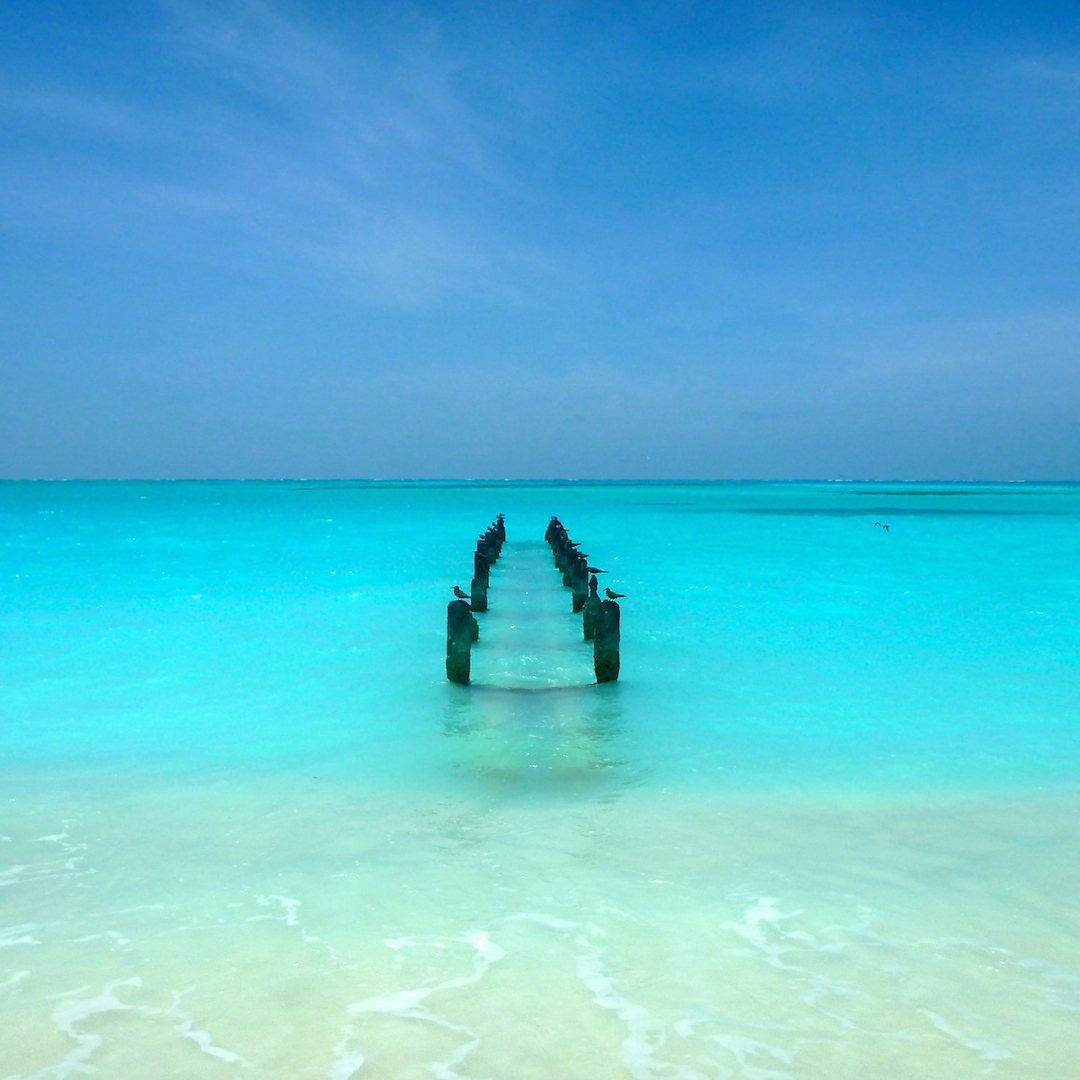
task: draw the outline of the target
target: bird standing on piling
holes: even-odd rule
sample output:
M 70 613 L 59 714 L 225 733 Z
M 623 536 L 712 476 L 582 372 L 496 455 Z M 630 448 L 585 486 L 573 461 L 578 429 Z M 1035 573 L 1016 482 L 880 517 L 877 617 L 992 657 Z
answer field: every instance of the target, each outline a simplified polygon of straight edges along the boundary
M 459 586 L 455 585 L 453 589 L 454 596 L 460 599 L 468 600 L 471 599 L 470 594 L 463 591 Z
M 616 599 L 624 598 L 626 594 L 622 594 L 615 592 L 609 588 L 605 588 L 605 595 L 611 600 L 618 600 Z

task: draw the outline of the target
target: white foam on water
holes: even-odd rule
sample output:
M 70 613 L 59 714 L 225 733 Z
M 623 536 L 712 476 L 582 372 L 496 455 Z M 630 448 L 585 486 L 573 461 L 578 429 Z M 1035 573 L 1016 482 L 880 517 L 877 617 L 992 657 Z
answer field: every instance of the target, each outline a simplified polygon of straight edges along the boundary
M 706 1036 L 728 1051 L 735 1057 L 742 1075 L 747 1080 L 792 1080 L 792 1074 L 787 1071 L 764 1067 L 749 1060 L 750 1056 L 759 1058 L 764 1055 L 785 1064 L 790 1064 L 794 1055 L 790 1052 L 779 1049 L 748 1037 L 728 1034 L 715 1034 Z
M 768 964 L 779 969 L 792 971 L 800 969 L 785 962 L 782 958 L 785 954 L 799 950 L 806 945 L 806 935 L 801 932 L 785 932 L 780 925 L 783 921 L 803 914 L 801 909 L 783 915 L 776 907 L 778 900 L 772 897 L 762 897 L 745 910 L 741 921 L 727 920 L 722 925 L 747 940 Z M 731 950 L 737 955 L 754 955 L 749 950 Z M 783 944 L 790 940 L 801 942 L 800 946 Z M 779 941 L 772 939 L 779 936 Z
M 603 962 L 604 949 L 585 936 L 579 936 L 574 940 L 584 951 L 577 957 L 577 973 L 596 1004 L 605 1009 L 612 1010 L 627 1029 L 627 1034 L 621 1045 L 620 1058 L 634 1080 L 711 1080 L 706 1075 L 690 1068 L 675 1065 L 656 1056 L 667 1040 L 666 1025 L 645 1007 L 630 1000 L 619 993 Z
M 490 967 L 507 955 L 507 951 L 492 942 L 486 931 L 472 931 L 459 938 L 433 939 L 407 937 L 384 940 L 390 949 L 430 946 L 440 947 L 446 940 L 470 945 L 477 952 L 472 974 L 443 981 L 434 986 L 407 989 L 356 1002 L 348 1006 L 349 1015 L 361 1016 L 366 1013 L 402 1017 L 423 1021 L 466 1035 L 466 1040 L 457 1047 L 446 1060 L 428 1063 L 427 1067 L 438 1080 L 473 1080 L 469 1077 L 454 1070 L 480 1042 L 480 1036 L 466 1026 L 457 1024 L 434 1012 L 421 1003 L 432 994 L 465 987 L 479 982 Z
M 172 1007 L 167 1010 L 160 1010 L 163 1015 L 175 1018 L 179 1021 L 173 1028 L 182 1036 L 193 1041 L 203 1053 L 232 1064 L 238 1064 L 244 1067 L 250 1067 L 250 1063 L 243 1059 L 239 1054 L 216 1045 L 207 1031 L 195 1028 L 195 1020 L 193 1015 L 179 1009 L 179 1003 L 184 995 L 193 991 L 193 987 L 184 991 L 174 992 Z M 142 1012 L 151 1015 L 158 1010 L 140 1008 Z
M 51 878 L 68 878 L 87 875 L 95 872 L 88 869 L 78 870 L 78 865 L 84 858 L 88 847 L 85 843 L 74 844 L 66 843 L 69 833 L 63 832 L 34 838 L 30 843 L 46 842 L 59 844 L 62 850 L 60 857 L 54 859 L 27 863 L 15 864 L 0 870 L 0 888 L 24 884 L 28 882 Z
M 249 1063 L 239 1055 L 215 1044 L 207 1031 L 195 1028 L 195 1016 L 179 1008 L 181 998 L 194 988 L 174 993 L 170 1008 L 128 1004 L 116 995 L 116 990 L 123 987 L 140 988 L 143 980 L 137 976 L 107 982 L 98 994 L 90 997 L 76 997 L 90 988 L 84 987 L 48 997 L 63 1002 L 51 1012 L 51 1018 L 58 1031 L 72 1040 L 75 1044 L 60 1061 L 29 1076 L 24 1080 L 61 1080 L 73 1073 L 90 1073 L 98 1070 L 88 1061 L 104 1043 L 99 1034 L 79 1030 L 76 1025 L 98 1014 L 113 1012 L 131 1012 L 144 1017 L 164 1016 L 177 1021 L 172 1027 L 178 1034 L 194 1043 L 202 1053 L 228 1063 L 248 1067 Z
M 667 1040 L 666 1024 L 645 1007 L 620 994 L 604 963 L 605 947 L 596 943 L 589 935 L 606 936 L 605 931 L 592 923 L 580 923 L 543 914 L 516 914 L 505 921 L 526 920 L 566 934 L 573 931 L 585 931 L 572 938 L 581 951 L 576 958 L 576 973 L 596 1004 L 603 1009 L 613 1011 L 626 1028 L 627 1033 L 620 1046 L 620 1058 L 634 1080 L 711 1080 L 708 1076 L 693 1069 L 673 1064 L 656 1056 Z M 725 1074 L 716 1074 L 712 1080 L 725 1080 Z
M 280 904 L 284 912 L 283 916 L 254 916 L 247 921 L 253 921 L 260 918 L 282 918 L 288 926 L 299 926 L 298 913 L 301 901 L 275 894 L 266 896 L 257 896 L 257 902 L 263 906 L 268 906 L 276 902 Z
M 14 973 L 7 979 L 0 983 L 0 991 L 14 987 L 24 978 L 31 973 L 29 970 L 22 970 Z
M 48 924 L 41 924 L 29 923 L 0 929 L 0 948 L 26 944 L 39 945 L 42 943 L 32 936 L 33 932 L 43 928 Z
M 922 1009 L 921 1012 L 928 1017 L 933 1025 L 961 1045 L 977 1052 L 978 1056 L 983 1060 L 990 1063 L 992 1069 L 998 1062 L 1012 1058 L 1013 1054 L 1003 1047 L 988 1041 L 967 1036 L 939 1014 L 930 1010 Z
M 141 979 L 136 977 L 108 982 L 97 995 L 89 998 L 70 998 L 54 1009 L 50 1017 L 59 1031 L 74 1041 L 75 1045 L 59 1062 L 32 1075 L 28 1080 L 62 1080 L 73 1072 L 85 1073 L 97 1071 L 95 1067 L 88 1064 L 88 1060 L 102 1045 L 103 1039 L 99 1034 L 78 1031 L 74 1025 L 97 1014 L 109 1012 L 130 1010 L 136 1007 L 124 1003 L 114 994 L 117 988 L 126 986 L 141 987 Z
M 364 1063 L 365 1057 L 362 1052 L 349 1049 L 349 1041 L 353 1034 L 352 1027 L 345 1027 L 344 1032 L 344 1037 L 333 1049 L 334 1061 L 328 1073 L 328 1080 L 350 1080 Z
M 308 932 L 300 922 L 299 913 L 302 901 L 276 894 L 258 895 L 256 900 L 259 905 L 265 907 L 276 903 L 281 906 L 283 913 L 279 915 L 259 915 L 249 916 L 246 921 L 274 920 L 283 922 L 286 926 L 295 927 L 299 931 L 301 939 L 306 943 L 321 945 L 335 964 L 342 964 L 341 959 L 330 945 L 317 936 Z

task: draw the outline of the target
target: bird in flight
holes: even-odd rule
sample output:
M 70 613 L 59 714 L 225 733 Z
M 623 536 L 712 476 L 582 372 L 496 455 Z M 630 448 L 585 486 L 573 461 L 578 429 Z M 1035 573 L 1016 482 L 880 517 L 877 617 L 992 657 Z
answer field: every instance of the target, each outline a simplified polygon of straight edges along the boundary
M 471 599 L 470 595 L 462 590 L 459 586 L 455 585 L 453 588 L 454 595 L 459 599 L 464 599 L 468 600 Z
M 605 594 L 609 599 L 614 600 L 625 597 L 626 594 L 622 594 L 615 592 L 609 588 L 605 588 Z

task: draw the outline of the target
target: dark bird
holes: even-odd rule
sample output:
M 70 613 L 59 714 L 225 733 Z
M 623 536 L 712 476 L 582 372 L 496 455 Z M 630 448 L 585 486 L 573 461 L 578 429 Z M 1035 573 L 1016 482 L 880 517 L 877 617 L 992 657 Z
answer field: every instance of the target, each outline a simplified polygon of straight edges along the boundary
M 883 525 L 883 530 L 887 532 L 888 530 L 889 532 L 889 526 L 887 525 Z
M 587 566 L 586 569 L 588 573 L 592 574 L 607 573 L 607 571 L 590 566 Z
M 471 595 L 463 591 L 459 586 L 455 585 L 453 588 L 454 595 L 459 599 L 471 600 Z
M 605 594 L 608 598 L 612 600 L 616 600 L 625 597 L 626 594 L 622 594 L 615 592 L 609 588 L 605 588 Z
M 874 524 L 874 527 L 880 527 L 882 523 L 878 521 L 877 520 Z

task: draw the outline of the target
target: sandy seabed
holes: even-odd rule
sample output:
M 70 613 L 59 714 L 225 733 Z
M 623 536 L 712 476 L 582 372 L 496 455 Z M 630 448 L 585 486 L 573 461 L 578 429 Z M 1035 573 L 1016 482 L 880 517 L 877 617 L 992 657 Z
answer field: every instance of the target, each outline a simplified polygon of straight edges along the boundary
M 112 1077 L 549 1078 L 798 1078 L 933 1077 L 1080 1078 L 1080 918 L 1080 793 L 1068 788 L 1036 797 L 999 793 L 897 800 L 674 793 L 583 781 L 573 798 L 506 785 L 487 763 L 457 794 L 366 789 L 331 773 L 123 784 L 98 775 L 60 786 L 24 777 L 4 806 L 0 903 L 0 1077 Z

